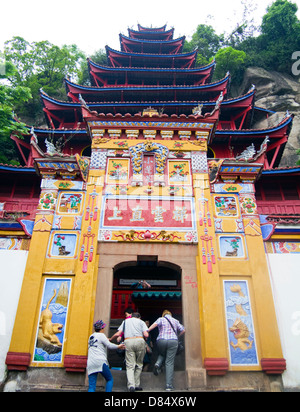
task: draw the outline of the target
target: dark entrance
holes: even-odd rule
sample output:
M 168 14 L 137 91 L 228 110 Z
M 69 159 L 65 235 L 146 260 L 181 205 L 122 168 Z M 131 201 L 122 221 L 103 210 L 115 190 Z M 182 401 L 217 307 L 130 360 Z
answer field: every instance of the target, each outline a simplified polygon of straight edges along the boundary
M 165 309 L 169 310 L 175 318 L 182 322 L 182 303 L 181 280 L 181 268 L 178 266 L 169 262 L 159 261 L 157 256 L 138 256 L 136 261 L 125 262 L 117 265 L 114 269 L 114 275 L 113 292 L 111 316 L 111 334 L 115 333 L 124 318 L 124 310 L 128 307 L 132 307 L 134 311 L 139 312 L 142 319 L 151 325 L 156 319 L 160 317 Z M 151 338 L 153 349 L 150 366 L 147 370 L 151 371 L 157 356 L 156 346 L 157 328 L 151 334 Z M 176 358 L 175 370 L 184 370 L 185 366 L 184 358 L 184 354 Z M 116 367 L 122 366 L 122 361 L 117 358 L 115 354 L 111 353 L 109 355 L 111 366 Z

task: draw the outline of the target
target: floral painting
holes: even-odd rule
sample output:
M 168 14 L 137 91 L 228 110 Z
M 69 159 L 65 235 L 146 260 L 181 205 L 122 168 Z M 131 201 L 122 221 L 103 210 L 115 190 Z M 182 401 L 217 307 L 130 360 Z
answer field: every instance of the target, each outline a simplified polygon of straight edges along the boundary
M 245 257 L 245 254 L 243 240 L 241 236 L 231 236 L 225 235 L 227 236 L 220 236 L 219 239 L 220 251 L 221 257 L 230 258 L 241 258 Z
M 241 204 L 242 212 L 247 215 L 252 215 L 257 213 L 257 209 L 256 204 L 255 197 L 251 195 L 246 195 L 248 196 L 241 196 L 240 200 Z
M 64 192 L 60 194 L 59 199 L 58 214 L 77 214 L 81 213 L 83 200 L 83 194 L 79 192 Z
M 48 254 L 48 257 L 71 258 L 75 258 L 77 250 L 78 231 L 69 232 L 59 231 L 53 231 L 51 235 L 50 242 L 50 246 Z
M 107 184 L 114 184 L 121 183 L 125 184 L 128 182 L 129 174 L 129 160 L 127 159 L 121 159 L 115 158 L 113 159 L 109 159 L 108 163 L 107 176 Z
M 168 162 L 169 172 L 169 184 L 172 185 L 190 185 L 191 183 L 190 165 L 189 161 L 185 161 L 171 160 Z

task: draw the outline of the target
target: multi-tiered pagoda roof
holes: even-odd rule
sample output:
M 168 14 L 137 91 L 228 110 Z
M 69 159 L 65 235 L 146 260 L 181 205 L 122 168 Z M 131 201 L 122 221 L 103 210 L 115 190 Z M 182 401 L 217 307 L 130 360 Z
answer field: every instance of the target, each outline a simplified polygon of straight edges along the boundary
M 166 26 L 158 28 L 148 28 L 138 25 L 138 30 L 128 29 L 128 36 L 120 34 L 120 52 L 106 45 L 107 65 L 99 64 L 88 59 L 87 63 L 90 77 L 90 85 L 79 85 L 66 78 L 65 83 L 68 101 L 60 101 L 41 91 L 41 99 L 48 128 L 35 128 L 35 133 L 41 144 L 48 134 L 55 139 L 64 139 L 68 142 L 64 149 L 68 154 L 80 153 L 90 145 L 82 110 L 82 104 L 91 111 L 113 118 L 124 119 L 143 115 L 144 111 L 150 107 L 157 111 L 157 116 L 187 117 L 194 116 L 208 116 L 220 104 L 217 124 L 209 142 L 212 153 L 217 157 L 233 157 L 254 142 L 259 146 L 268 138 L 270 142 L 268 153 L 268 164 L 274 167 L 278 167 L 287 140 L 293 116 L 288 114 L 276 127 L 257 130 L 253 129 L 254 121 L 264 119 L 272 112 L 255 107 L 255 95 L 256 91 L 254 86 L 244 95 L 233 98 L 229 97 L 230 83 L 230 73 L 224 74 L 224 79 L 212 80 L 216 61 L 202 67 L 196 66 L 197 50 L 187 53 L 183 51 L 185 37 L 174 38 L 174 28 L 167 30 Z
M 184 52 L 185 37 L 174 38 L 174 29 L 167 29 L 166 25 L 159 28 L 148 28 L 138 25 L 138 30 L 128 29 L 128 35 L 120 34 L 120 51 L 106 46 L 107 64 L 100 64 L 88 58 L 87 63 L 90 80 L 90 85 L 79 85 L 65 78 L 66 101 L 55 99 L 41 90 L 40 95 L 46 123 L 46 127 L 28 127 L 28 135 L 22 139 L 12 136 L 18 148 L 22 166 L 16 167 L 0 165 L 3 197 L 1 199 L 5 222 L 0 224 L 0 230 L 21 230 L 25 217 L 33 219 L 39 198 L 39 179 L 34 168 L 34 157 L 46 154 L 51 159 L 48 149 L 49 145 L 54 145 L 54 152 L 58 159 L 69 159 L 74 167 L 74 174 L 78 172 L 74 155 L 91 156 L 91 138 L 87 126 L 87 118 L 94 118 L 113 129 L 122 124 L 135 124 L 167 122 L 189 125 L 203 120 L 212 126 L 208 142 L 209 146 L 208 157 L 218 159 L 227 159 L 232 162 L 250 146 L 254 146 L 257 152 L 261 146 L 266 152 L 266 156 L 260 191 L 265 207 L 270 208 L 263 187 L 274 185 L 275 179 L 292 175 L 289 170 L 277 169 L 287 142 L 292 122 L 294 116 L 287 114 L 277 125 L 264 129 L 254 129 L 253 124 L 266 118 L 274 112 L 255 106 L 255 86 L 242 96 L 230 97 L 230 73 L 224 74 L 223 79 L 214 79 L 215 60 L 202 67 L 197 66 L 197 50 L 188 53 Z M 118 137 L 130 139 L 130 130 L 123 129 Z M 180 139 L 180 130 L 175 130 L 172 139 Z M 163 135 L 162 131 L 155 127 L 159 140 Z M 11 223 L 11 216 L 20 216 L 20 222 L 16 220 Z M 142 129 L 139 136 L 133 133 L 134 138 L 144 138 Z M 189 139 L 195 142 L 196 138 L 194 130 Z M 113 130 L 106 129 L 105 134 L 109 138 Z M 300 175 L 297 167 L 293 174 Z M 285 180 L 281 186 L 287 187 Z M 299 213 L 293 209 L 291 213 Z
M 120 34 L 119 36 L 120 38 L 121 51 L 125 52 L 140 53 L 157 54 L 157 51 L 159 51 L 159 54 L 173 54 L 182 53 L 185 36 L 181 37 L 177 39 L 165 40 L 153 40 L 137 39 Z
M 88 59 L 89 70 L 92 86 L 105 87 L 120 85 L 135 86 L 133 85 L 156 86 L 179 86 L 192 85 L 196 86 L 203 85 L 211 81 L 213 70 L 215 66 L 215 62 L 203 67 L 190 68 L 154 67 L 116 67 L 100 65 Z

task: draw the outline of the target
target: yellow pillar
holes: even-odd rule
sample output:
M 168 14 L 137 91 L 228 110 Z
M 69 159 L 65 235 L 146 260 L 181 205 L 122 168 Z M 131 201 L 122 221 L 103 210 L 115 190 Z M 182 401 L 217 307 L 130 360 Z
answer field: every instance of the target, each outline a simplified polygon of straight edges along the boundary
M 31 361 L 31 354 L 37 321 L 39 300 L 40 296 L 43 270 L 45 258 L 47 251 L 51 229 L 53 221 L 53 217 L 58 190 L 42 190 L 34 227 L 26 266 L 20 296 L 10 347 L 6 360 L 8 369 L 26 369 L 29 365 Z
M 202 349 L 202 357 L 204 365 L 209 374 L 222 375 L 228 370 L 228 366 L 226 342 L 224 323 L 224 316 L 223 293 L 221 289 L 217 256 L 216 238 L 215 234 L 209 180 L 208 174 L 194 174 L 194 188 L 196 208 L 196 214 L 198 237 L 198 263 L 197 261 L 198 273 L 199 299 Z
M 91 332 L 94 312 L 97 277 L 99 255 L 97 255 L 97 248 L 98 232 L 100 217 L 102 197 L 102 192 L 104 181 L 105 170 L 90 170 L 87 186 L 85 210 L 84 209 L 79 248 L 80 248 L 79 255 L 76 265 L 72 303 L 70 310 L 69 324 L 67 336 L 64 364 L 67 371 L 84 371 L 86 366 L 86 362 L 88 343 L 88 338 Z
M 260 345 L 261 365 L 262 369 L 267 371 L 267 373 L 275 372 L 281 369 L 281 374 L 285 366 L 281 344 L 275 309 L 274 300 L 269 274 L 269 269 L 267 263 L 263 240 L 260 227 L 259 219 L 244 219 L 245 233 L 246 235 L 249 260 L 251 268 L 255 309 L 257 316 L 257 329 Z
M 30 352 L 31 347 L 32 335 L 36 319 L 37 309 L 41 283 L 41 269 L 44 263 L 44 257 L 46 253 L 48 245 L 50 231 L 41 233 L 34 232 L 32 238 L 23 282 L 21 292 L 18 308 L 15 321 L 15 325 L 12 336 L 11 345 L 9 350 L 15 352 Z

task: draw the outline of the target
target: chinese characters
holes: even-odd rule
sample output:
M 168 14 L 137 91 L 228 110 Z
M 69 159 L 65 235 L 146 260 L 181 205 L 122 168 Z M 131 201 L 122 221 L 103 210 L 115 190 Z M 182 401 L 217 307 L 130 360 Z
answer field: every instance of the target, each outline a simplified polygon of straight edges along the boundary
M 137 228 L 186 229 L 193 229 L 195 225 L 194 212 L 194 203 L 193 199 L 182 199 L 178 200 L 162 199 L 150 199 L 142 197 L 136 198 L 128 197 L 124 198 L 108 197 L 104 201 L 103 209 L 104 210 L 101 227 L 106 228 L 127 228 L 131 229 L 133 227 Z

